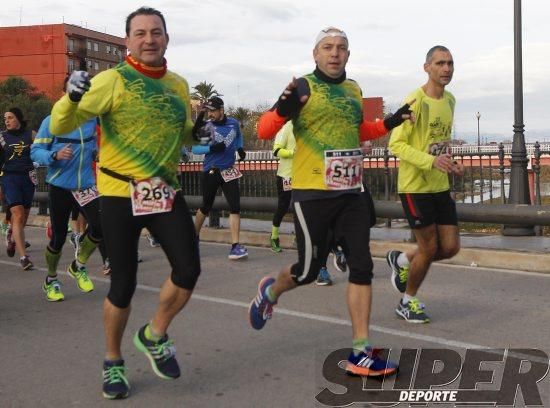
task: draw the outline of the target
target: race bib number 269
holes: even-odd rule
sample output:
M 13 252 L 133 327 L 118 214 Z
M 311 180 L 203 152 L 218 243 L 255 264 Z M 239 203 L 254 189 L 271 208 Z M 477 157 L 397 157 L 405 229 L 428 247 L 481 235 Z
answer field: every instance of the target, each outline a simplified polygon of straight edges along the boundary
M 171 211 L 176 193 L 174 189 L 169 185 L 160 177 L 151 177 L 153 178 L 130 182 L 130 187 L 133 215 L 136 216 L 167 212 Z

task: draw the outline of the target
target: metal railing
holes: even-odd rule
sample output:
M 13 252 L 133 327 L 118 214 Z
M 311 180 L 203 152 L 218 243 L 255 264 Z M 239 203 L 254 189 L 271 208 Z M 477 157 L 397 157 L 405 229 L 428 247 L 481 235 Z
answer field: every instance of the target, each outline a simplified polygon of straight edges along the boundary
M 464 164 L 466 171 L 462 177 L 451 176 L 452 193 L 458 205 L 460 221 L 493 223 L 500 224 L 508 222 L 519 225 L 550 225 L 546 220 L 547 214 L 542 202 L 544 193 L 541 188 L 541 163 L 545 156 L 550 156 L 550 144 L 541 145 L 537 142 L 528 149 L 533 152 L 531 175 L 533 206 L 506 205 L 509 185 L 509 147 L 501 143 L 497 146 L 485 146 L 479 151 L 471 152 L 472 147 L 453 146 L 453 157 Z M 275 177 L 278 161 L 272 155 L 271 151 L 248 151 L 247 160 L 237 163 L 243 174 L 240 184 L 243 211 L 266 212 L 273 212 L 276 207 L 277 186 Z M 386 149 L 376 147 L 371 155 L 366 156 L 364 160 L 364 181 L 371 191 L 376 204 L 378 217 L 387 218 L 387 226 L 391 226 L 391 218 L 403 218 L 397 191 L 397 175 L 400 161 Z M 200 205 L 201 188 L 202 156 L 190 155 L 191 161 L 181 164 L 180 182 L 192 209 Z M 39 167 L 39 185 L 37 190 L 36 199 L 40 214 L 47 214 L 47 187 L 44 183 L 45 169 Z M 214 209 L 226 209 L 224 200 L 217 200 Z

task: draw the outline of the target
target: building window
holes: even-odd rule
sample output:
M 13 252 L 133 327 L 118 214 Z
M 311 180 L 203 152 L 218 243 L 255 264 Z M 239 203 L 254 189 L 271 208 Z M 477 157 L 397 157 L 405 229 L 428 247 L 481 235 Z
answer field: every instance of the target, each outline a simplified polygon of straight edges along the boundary
M 74 52 L 74 39 L 69 39 L 68 42 L 68 51 L 70 52 Z
M 91 50 L 92 49 L 92 45 L 91 41 L 88 40 L 87 43 L 87 50 Z
M 73 59 L 69 59 L 68 62 L 68 72 L 70 73 L 75 70 L 75 61 Z
M 111 51 L 111 49 L 110 45 L 106 45 L 106 52 L 108 55 Z
M 97 70 L 95 71 L 99 70 L 99 64 L 98 62 L 94 62 L 94 70 Z
M 94 43 L 93 46 L 93 50 L 96 52 L 100 51 L 99 50 L 99 45 L 98 43 Z
M 92 62 L 91 60 L 87 60 L 87 66 L 89 70 L 92 66 Z

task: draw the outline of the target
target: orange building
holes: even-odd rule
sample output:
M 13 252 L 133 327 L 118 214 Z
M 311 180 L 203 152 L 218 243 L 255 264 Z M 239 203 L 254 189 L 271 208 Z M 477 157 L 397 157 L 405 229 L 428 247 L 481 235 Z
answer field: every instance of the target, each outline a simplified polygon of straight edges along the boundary
M 382 97 L 370 97 L 366 98 L 363 98 L 363 116 L 365 120 L 370 121 L 374 121 L 379 118 L 380 120 L 384 119 L 384 103 Z
M 69 24 L 42 25 L 9 27 L 0 27 L 0 82 L 11 76 L 18 76 L 23 77 L 39 90 L 53 99 L 57 99 L 61 94 L 65 77 L 74 70 L 87 70 L 91 76 L 114 66 L 126 56 L 126 50 L 124 38 L 118 37 Z

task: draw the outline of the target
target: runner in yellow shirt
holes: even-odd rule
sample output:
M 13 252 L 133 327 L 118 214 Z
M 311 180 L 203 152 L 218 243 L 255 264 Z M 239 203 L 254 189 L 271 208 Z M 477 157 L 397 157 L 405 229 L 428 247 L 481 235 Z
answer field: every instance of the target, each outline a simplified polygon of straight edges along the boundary
M 160 11 L 142 6 L 126 18 L 126 43 L 130 55 L 114 68 L 99 73 L 90 82 L 85 72 L 76 71 L 71 74 L 66 93 L 54 106 L 50 126 L 51 134 L 64 134 L 91 117 L 98 116 L 101 122 L 102 136 L 99 157 L 98 187 L 104 240 L 111 267 L 111 279 L 109 292 L 104 302 L 104 320 L 106 343 L 106 353 L 103 365 L 103 396 L 109 399 L 126 398 L 129 394 L 129 384 L 125 376 L 125 367 L 121 352 L 121 343 L 131 307 L 131 300 L 137 284 L 137 250 L 141 229 L 146 228 L 157 238 L 171 265 L 171 275 L 162 285 L 159 303 L 153 318 L 135 333 L 134 342 L 137 349 L 146 354 L 156 375 L 164 379 L 174 379 L 181 376 L 173 342 L 167 335 L 168 326 L 190 298 L 200 273 L 198 243 L 192 219 L 176 176 L 182 145 L 191 143 L 192 124 L 188 83 L 182 77 L 168 70 L 164 56 L 168 42 L 165 19 Z
M 400 159 L 398 178 L 398 190 L 408 222 L 416 237 L 417 249 L 404 253 L 394 250 L 388 252 L 387 261 L 392 271 L 392 283 L 395 289 L 404 294 L 396 309 L 396 313 L 410 323 L 428 323 L 429 319 L 424 306 L 416 296 L 432 262 L 450 258 L 459 251 L 460 246 L 455 203 L 450 194 L 449 173 L 462 175 L 464 170 L 463 165 L 452 160 L 450 143 L 455 103 L 454 95 L 444 89 L 452 79 L 454 68 L 453 58 L 449 50 L 442 46 L 433 46 L 427 54 L 424 70 L 428 75 L 428 82 L 407 96 L 406 100 L 416 99 L 412 109 L 417 121 L 404 123 L 393 131 L 389 144 L 392 153 Z

